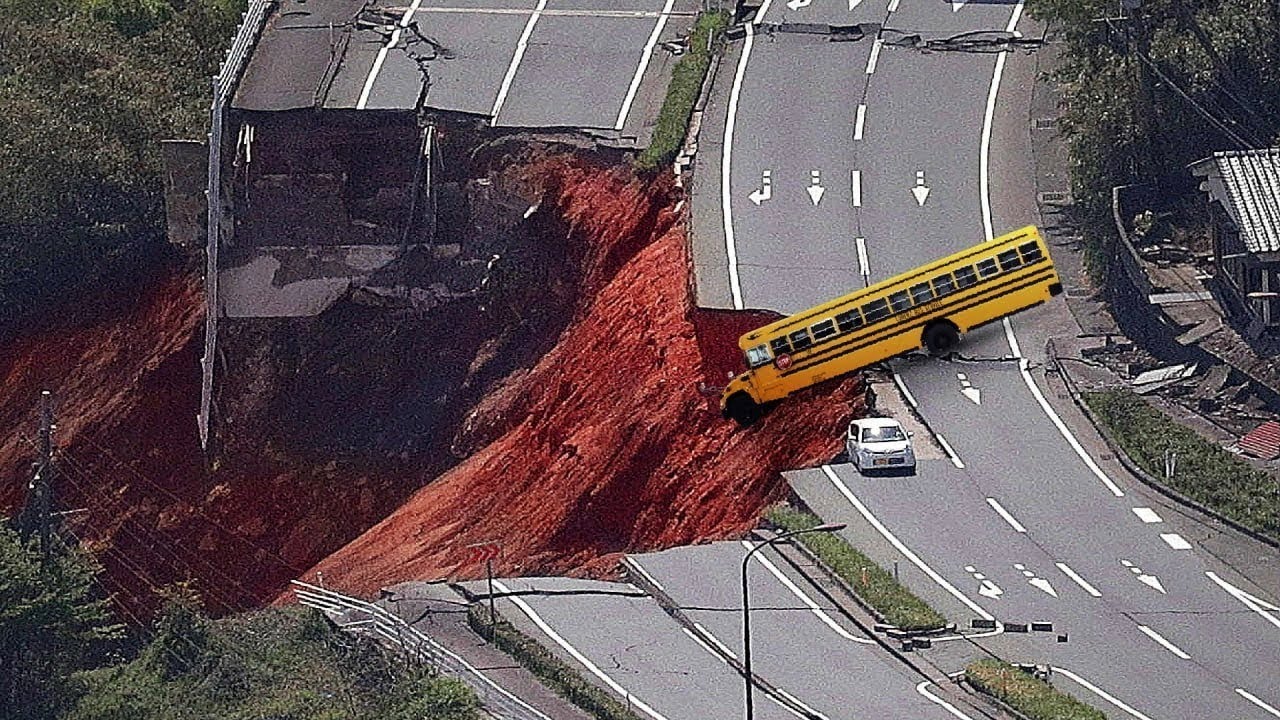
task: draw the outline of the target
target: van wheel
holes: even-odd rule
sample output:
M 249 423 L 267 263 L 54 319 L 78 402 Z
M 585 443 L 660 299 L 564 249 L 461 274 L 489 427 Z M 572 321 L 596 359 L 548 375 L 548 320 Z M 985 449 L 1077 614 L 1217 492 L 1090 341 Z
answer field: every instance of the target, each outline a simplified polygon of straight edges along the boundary
M 940 322 L 931 325 L 924 330 L 923 342 L 929 353 L 935 356 L 943 356 L 953 351 L 959 343 L 960 337 L 958 330 L 948 322 Z
M 743 427 L 747 427 L 759 419 L 761 412 L 760 406 L 749 396 L 744 393 L 736 393 L 727 400 L 725 411 L 726 415 Z

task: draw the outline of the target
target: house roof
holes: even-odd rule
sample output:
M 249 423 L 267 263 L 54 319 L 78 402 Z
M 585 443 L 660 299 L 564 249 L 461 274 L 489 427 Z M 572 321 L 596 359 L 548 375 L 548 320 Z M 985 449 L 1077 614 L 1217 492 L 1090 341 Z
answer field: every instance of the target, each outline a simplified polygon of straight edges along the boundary
M 1270 148 L 1261 150 L 1221 152 L 1192 164 L 1191 169 L 1194 174 L 1206 178 L 1202 188 L 1227 211 L 1239 230 L 1241 239 L 1248 251 L 1255 253 L 1280 251 L 1280 148 Z

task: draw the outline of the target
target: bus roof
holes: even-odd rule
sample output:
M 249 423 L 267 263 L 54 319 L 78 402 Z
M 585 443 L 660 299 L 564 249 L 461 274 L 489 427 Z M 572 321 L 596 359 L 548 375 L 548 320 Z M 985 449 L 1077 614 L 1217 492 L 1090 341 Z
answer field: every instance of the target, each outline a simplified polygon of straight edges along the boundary
M 979 253 L 988 248 L 1025 241 L 1029 238 L 1040 239 L 1037 227 L 1032 224 L 967 248 L 919 267 L 911 269 L 891 278 L 799 312 L 751 331 L 741 336 L 739 341 L 740 349 L 745 350 L 758 344 L 760 338 L 773 336 L 780 331 L 797 324 L 808 325 L 814 318 L 829 315 L 841 307 L 883 294 L 894 286 L 914 280 L 919 275 L 927 275 L 957 262 L 966 256 Z

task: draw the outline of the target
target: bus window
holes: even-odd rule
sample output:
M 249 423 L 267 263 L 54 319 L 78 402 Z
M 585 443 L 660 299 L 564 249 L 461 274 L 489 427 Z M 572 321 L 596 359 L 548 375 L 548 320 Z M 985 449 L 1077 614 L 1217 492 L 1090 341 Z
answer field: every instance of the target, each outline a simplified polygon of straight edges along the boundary
M 933 290 L 937 297 L 941 297 L 952 293 L 955 289 L 955 285 L 951 275 L 947 273 L 932 279 Z
M 791 352 L 791 347 L 786 337 L 779 337 L 771 340 L 770 345 L 775 356 L 787 354 Z
M 798 351 L 808 347 L 813 343 L 807 329 L 801 329 L 790 334 L 789 336 L 793 349 Z
M 1019 246 L 1018 249 L 1021 253 L 1024 261 L 1027 265 L 1036 263 L 1043 259 L 1043 255 L 1039 245 L 1033 241 Z
M 957 287 L 963 289 L 971 286 L 977 283 L 977 279 L 976 274 L 972 266 L 965 265 L 956 269 L 954 272 Z
M 893 312 L 898 313 L 904 312 L 911 307 L 911 302 L 907 291 L 900 291 L 891 294 L 889 297 L 889 302 Z
M 928 283 L 921 283 L 911 287 L 910 292 L 913 304 L 918 305 L 922 305 L 933 299 L 933 294 Z
M 835 320 L 827 319 L 811 326 L 811 332 L 815 341 L 821 341 L 836 334 Z
M 754 368 L 764 365 L 770 362 L 772 358 L 766 345 L 762 344 L 747 350 L 746 355 L 748 366 Z
M 852 309 L 846 312 L 838 314 L 835 318 L 840 332 L 848 332 L 861 326 L 862 324 L 862 318 L 857 309 Z
M 888 317 L 890 313 L 887 302 L 883 299 L 877 299 L 862 306 L 862 311 L 867 323 L 873 323 Z
M 977 265 L 978 274 L 983 278 L 989 278 L 999 272 L 995 259 L 989 258 L 978 262 Z
M 1022 262 L 1020 256 L 1016 250 L 1011 249 L 1000 253 L 997 257 L 1002 271 L 1011 271 L 1021 266 Z

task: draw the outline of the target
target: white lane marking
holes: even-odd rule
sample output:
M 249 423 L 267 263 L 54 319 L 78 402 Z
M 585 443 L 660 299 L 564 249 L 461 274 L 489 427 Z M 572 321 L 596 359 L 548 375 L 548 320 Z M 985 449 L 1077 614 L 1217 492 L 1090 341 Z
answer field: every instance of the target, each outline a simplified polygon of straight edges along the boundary
M 1173 550 L 1184 550 L 1191 549 L 1193 546 L 1177 533 L 1161 533 L 1160 536 Z
M 1266 603 L 1220 578 L 1217 574 L 1208 570 L 1205 575 L 1226 592 L 1234 597 L 1247 607 L 1258 614 L 1275 627 L 1280 628 L 1280 619 L 1267 612 L 1268 608 L 1274 611 L 1280 610 L 1276 606 Z
M 1143 625 L 1139 625 L 1137 629 L 1181 659 L 1190 659 L 1189 655 L 1172 643 L 1147 626 Z
M 814 601 L 788 577 L 779 570 L 775 564 L 761 553 L 756 553 L 754 557 L 767 569 L 820 620 L 844 639 L 867 644 L 875 644 L 874 640 L 859 637 L 854 635 L 838 624 Z M 745 540 L 740 543 L 749 550 L 757 547 Z
M 1013 355 L 1021 358 L 1020 369 L 1025 383 L 1040 406 L 1064 438 L 1095 476 L 1099 478 L 1114 496 L 1123 497 L 1124 493 L 1106 473 L 1102 470 L 1070 431 L 1045 398 L 1030 374 L 1027 359 L 1023 357 L 1009 318 L 1002 321 L 1007 341 Z M 1008 51 L 1001 51 L 997 56 L 984 116 L 980 148 L 980 196 L 984 231 L 988 240 L 995 238 L 992 220 L 989 177 L 991 135 L 996 101 Z M 1020 0 L 1013 10 L 1006 28 L 1007 33 L 1013 31 L 1023 10 L 1023 4 Z
M 687 627 L 681 626 L 683 632 L 714 657 L 723 663 L 728 664 L 728 660 L 723 656 L 716 652 L 708 643 Z
M 905 398 L 912 408 L 918 411 L 919 409 L 918 403 L 907 387 L 900 375 L 894 370 L 893 375 L 894 381 Z
M 1150 524 L 1157 523 L 1161 523 L 1162 519 L 1155 511 L 1150 508 L 1144 507 L 1135 507 L 1131 509 L 1134 513 L 1142 522 Z
M 1123 497 L 1124 493 L 1118 486 L 1097 464 L 1067 427 L 1045 398 L 1029 372 L 1029 362 L 1026 357 L 1021 357 L 1020 370 L 1025 383 L 1043 410 L 1076 453 L 1085 464 L 1115 497 Z M 1005 330 L 1014 354 L 1020 356 L 1008 317 L 1004 319 Z
M 874 73 L 880 52 L 883 44 L 883 40 L 879 38 L 874 40 L 865 71 L 868 76 Z
M 1151 720 L 1151 718 L 1123 702 L 1070 670 L 1056 666 L 1052 666 L 1052 670 L 1063 675 L 1107 701 L 1118 708 L 1126 712 L 1137 720 Z
M 657 19 L 664 15 L 662 11 L 645 10 L 573 9 L 545 9 L 542 14 L 545 17 L 571 17 Z M 530 11 L 524 8 L 498 8 L 443 6 L 418 7 L 414 14 L 469 14 L 492 15 L 527 15 Z M 690 12 L 674 12 L 668 14 L 676 16 L 693 16 Z
M 754 32 L 754 23 L 746 23 L 745 28 L 745 36 L 743 48 L 731 89 L 726 118 L 726 125 L 722 150 L 722 209 L 730 287 L 734 308 L 740 310 L 744 308 L 739 276 L 731 206 L 730 180 L 731 174 L 731 159 L 737 110 L 743 79 L 753 44 Z M 762 18 L 768 6 L 768 0 L 757 14 L 757 19 Z
M 865 104 L 859 104 L 856 113 L 853 140 L 857 141 L 863 139 L 865 117 L 867 108 Z
M 927 687 L 932 684 L 936 684 L 932 681 L 927 680 L 919 683 L 916 687 L 917 692 L 929 700 L 941 706 L 952 715 L 963 720 L 973 720 L 971 717 L 965 714 L 953 705 L 944 699 L 928 691 Z
M 499 580 L 493 580 L 493 585 L 506 595 L 507 599 L 516 605 L 545 634 L 588 670 L 632 705 L 656 720 L 667 720 L 667 718 L 633 695 L 614 679 L 604 672 L 561 636 L 553 630 L 529 604 L 521 598 L 510 594 L 510 589 Z
M 1026 528 L 1020 523 L 994 498 L 988 497 L 986 501 L 1007 523 L 1011 525 L 1015 532 L 1022 533 L 1027 533 Z
M 526 51 L 529 39 L 537 22 L 546 6 L 548 0 L 540 0 L 526 24 L 518 42 L 511 61 L 500 87 L 490 114 L 490 126 L 496 125 L 498 115 L 504 104 L 519 66 Z
M 1102 596 L 1101 592 L 1085 580 L 1065 563 L 1058 562 L 1054 564 L 1065 574 L 1076 583 L 1090 595 L 1096 598 Z
M 995 620 L 994 616 L 987 612 L 979 605 L 958 590 L 948 581 L 930 567 L 886 528 L 849 489 L 828 465 L 823 465 L 822 470 L 837 489 L 879 533 L 905 557 L 919 568 L 931 579 L 967 607 L 985 620 Z
M 862 203 L 862 195 L 861 174 L 861 170 L 851 170 L 851 191 L 852 205 L 855 207 L 861 207 Z
M 629 566 L 633 568 L 651 584 L 660 590 L 666 590 L 646 569 L 642 567 L 640 563 L 632 557 L 627 556 L 623 559 Z
M 855 241 L 860 272 L 864 279 L 864 284 L 866 284 L 869 273 L 869 262 L 866 249 L 865 238 L 856 236 Z
M 413 15 L 421 4 L 422 0 L 414 0 L 406 10 L 386 44 L 380 48 L 364 84 L 356 105 L 356 109 L 361 110 L 365 108 L 377 77 L 391 48 L 398 44 L 404 27 L 408 25 Z
M 958 456 L 958 455 L 946 439 L 938 432 L 933 434 L 953 464 L 958 469 L 964 469 L 965 465 Z
M 890 0 L 886 10 L 890 13 L 896 12 L 899 6 L 900 0 Z
M 810 717 L 818 718 L 818 720 L 831 720 L 828 716 L 819 712 L 807 704 L 802 701 L 793 694 L 781 688 L 775 688 L 776 692 L 802 708 L 806 714 Z M 795 710 L 775 700 L 776 703 L 785 708 L 798 717 L 806 717 Z
M 1241 688 L 1236 688 L 1235 692 L 1245 699 L 1267 712 L 1273 716 L 1280 718 L 1280 711 L 1251 693 Z
M 726 656 L 735 660 L 739 659 L 735 652 L 731 649 L 700 623 L 694 622 L 694 626 L 707 640 L 713 644 Z
M 653 49 L 668 19 L 674 0 L 667 0 L 661 14 L 656 23 L 642 52 L 641 58 L 626 95 L 616 120 L 614 130 L 621 130 L 628 115 L 639 87 L 652 56 Z

